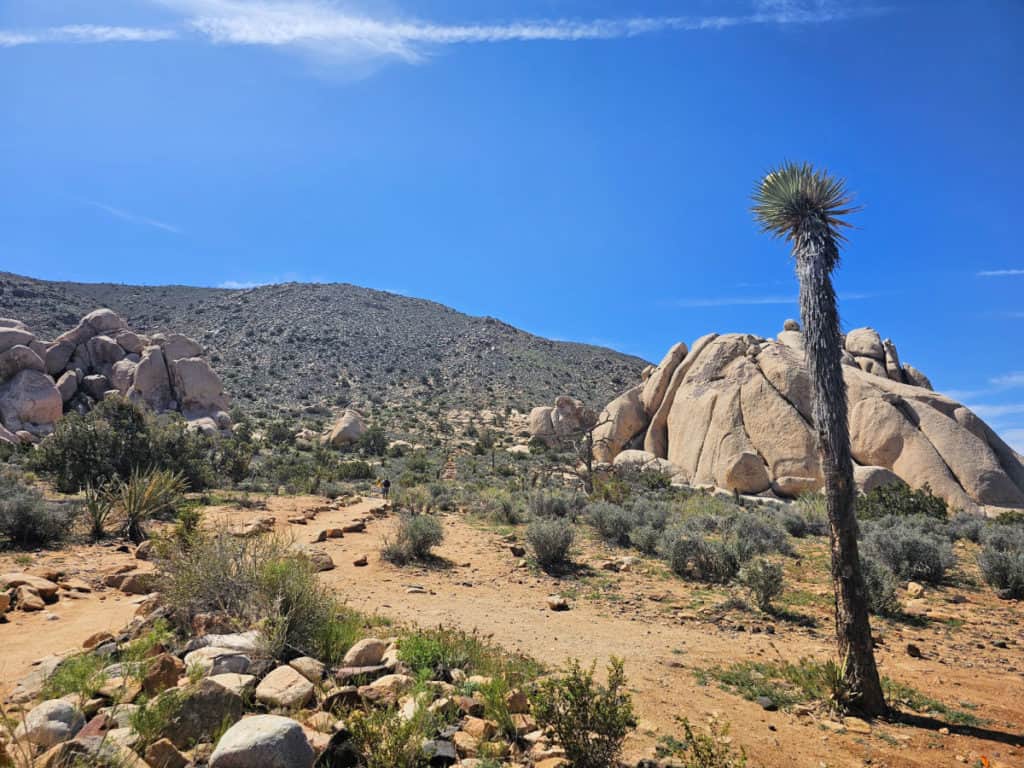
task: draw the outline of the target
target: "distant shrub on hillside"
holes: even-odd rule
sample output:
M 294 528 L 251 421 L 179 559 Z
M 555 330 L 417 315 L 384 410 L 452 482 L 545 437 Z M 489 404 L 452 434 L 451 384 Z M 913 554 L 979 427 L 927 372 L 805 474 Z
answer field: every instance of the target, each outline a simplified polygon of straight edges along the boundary
M 997 525 L 986 530 L 981 539 L 983 548 L 978 557 L 978 563 L 986 583 L 1003 593 L 1003 596 L 1014 599 L 1024 599 L 1024 526 L 1016 525 Z

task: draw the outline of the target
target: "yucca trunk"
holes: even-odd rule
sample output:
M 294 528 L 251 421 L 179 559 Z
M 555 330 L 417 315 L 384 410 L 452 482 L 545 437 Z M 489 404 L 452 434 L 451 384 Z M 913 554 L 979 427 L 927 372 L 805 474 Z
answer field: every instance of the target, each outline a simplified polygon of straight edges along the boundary
M 866 591 L 859 560 L 856 519 L 854 509 L 855 491 L 847 414 L 847 392 L 841 366 L 841 341 L 836 296 L 829 273 L 838 260 L 837 247 L 826 226 L 804 228 L 796 237 L 793 250 L 800 287 L 800 307 L 807 364 L 812 388 L 813 414 L 822 465 L 831 538 L 831 572 L 834 589 L 836 630 L 840 658 L 853 704 L 868 716 L 884 714 L 887 710 L 873 652 Z

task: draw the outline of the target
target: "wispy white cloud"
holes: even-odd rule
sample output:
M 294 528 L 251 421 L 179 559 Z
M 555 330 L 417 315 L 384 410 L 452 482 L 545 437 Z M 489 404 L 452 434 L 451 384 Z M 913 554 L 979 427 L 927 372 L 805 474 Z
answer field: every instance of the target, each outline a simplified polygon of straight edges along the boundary
M 0 30 L 0 47 L 13 47 L 25 45 L 49 43 L 91 43 L 95 44 L 118 42 L 154 42 L 174 39 L 179 36 L 177 31 L 169 29 L 92 25 L 68 25 L 33 31 Z
M 672 302 L 674 306 L 684 308 L 697 308 L 739 306 L 774 305 L 796 305 L 799 300 L 797 295 L 765 295 L 763 296 L 733 297 L 717 297 L 682 299 Z M 846 293 L 839 295 L 839 299 L 845 301 L 851 301 L 871 299 L 880 295 L 873 293 Z
M 181 230 L 175 226 L 159 220 L 132 213 L 120 208 L 93 201 L 84 201 L 89 205 L 110 215 L 120 219 L 132 222 L 139 223 L 174 234 L 182 234 Z
M 350 58 L 395 58 L 412 63 L 424 61 L 437 46 L 522 41 L 562 41 L 607 40 L 662 33 L 728 29 L 732 27 L 758 25 L 817 24 L 885 12 L 864 0 L 751 0 L 748 14 L 696 16 L 646 16 L 622 18 L 515 20 L 498 23 L 438 23 L 396 15 L 389 18 L 355 11 L 348 0 L 296 0 L 148 0 L 181 15 L 177 27 L 160 29 L 82 25 L 49 28 L 41 31 L 0 30 L 0 47 L 50 42 L 156 41 L 182 37 L 187 30 L 217 44 L 258 45 L 295 48 Z
M 975 276 L 982 277 L 997 277 L 1020 276 L 1024 276 L 1024 269 L 1011 268 L 1005 269 L 985 270 L 977 272 Z

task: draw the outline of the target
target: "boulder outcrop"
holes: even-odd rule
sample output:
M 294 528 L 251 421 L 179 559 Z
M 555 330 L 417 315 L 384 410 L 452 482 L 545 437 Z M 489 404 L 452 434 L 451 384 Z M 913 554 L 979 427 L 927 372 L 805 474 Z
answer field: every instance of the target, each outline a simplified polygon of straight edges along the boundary
M 650 464 L 654 459 L 666 460 L 677 481 L 752 494 L 767 493 L 787 498 L 824 486 L 811 411 L 811 390 L 798 323 L 788 322 L 776 341 L 746 334 L 707 335 L 688 348 L 678 343 L 641 384 L 628 390 L 606 406 L 595 430 L 595 458 L 602 462 Z M 1024 467 L 1019 456 L 965 406 L 932 390 L 928 379 L 911 366 L 901 363 L 894 343 L 869 327 L 846 334 L 843 372 L 849 396 L 849 421 L 856 480 L 863 491 L 899 479 L 916 488 L 926 484 L 954 508 L 986 512 L 1024 508 Z M 630 450 L 642 446 L 646 454 Z
M 554 407 L 542 406 L 532 409 L 529 415 L 528 426 L 531 435 L 551 446 L 557 445 L 580 435 L 593 427 L 597 421 L 595 414 L 580 401 L 564 394 L 556 399 Z
M 21 321 L 0 318 L 0 442 L 35 441 L 53 431 L 53 426 L 66 411 L 88 412 L 98 401 L 113 394 L 120 394 L 157 412 L 180 411 L 194 428 L 213 433 L 229 430 L 232 423 L 227 413 L 228 401 L 220 379 L 203 357 L 201 344 L 180 334 L 144 336 L 128 329 L 125 321 L 110 309 L 100 308 L 86 315 L 76 326 L 49 343 L 38 340 Z

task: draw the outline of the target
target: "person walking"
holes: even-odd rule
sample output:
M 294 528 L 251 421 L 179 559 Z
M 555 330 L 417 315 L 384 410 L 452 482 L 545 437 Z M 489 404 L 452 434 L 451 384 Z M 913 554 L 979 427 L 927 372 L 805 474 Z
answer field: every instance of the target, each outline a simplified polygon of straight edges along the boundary
M 391 482 L 389 478 L 385 477 L 382 483 L 381 488 L 382 498 L 385 500 L 389 498 L 389 494 L 391 485 Z

